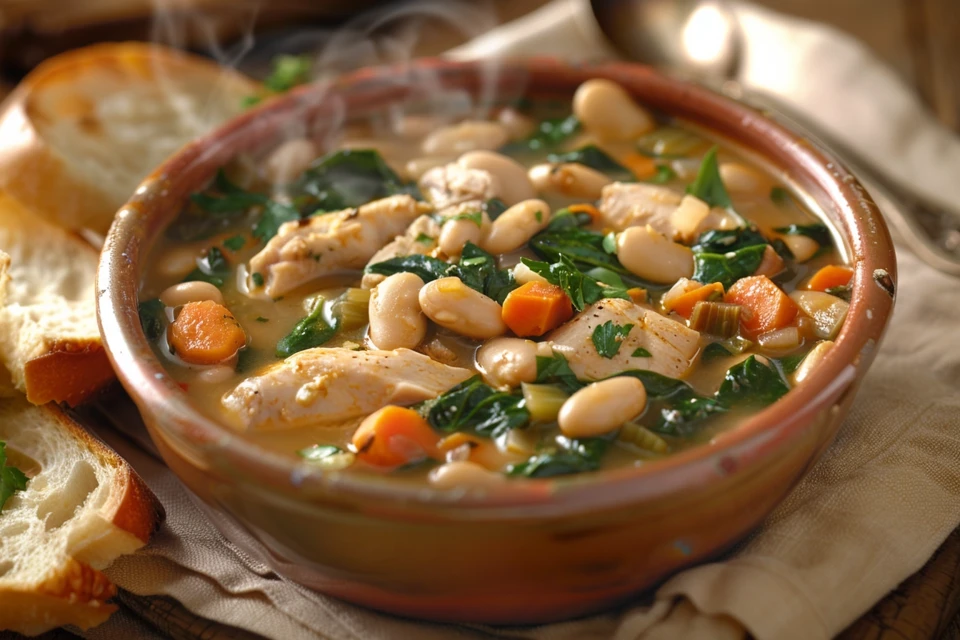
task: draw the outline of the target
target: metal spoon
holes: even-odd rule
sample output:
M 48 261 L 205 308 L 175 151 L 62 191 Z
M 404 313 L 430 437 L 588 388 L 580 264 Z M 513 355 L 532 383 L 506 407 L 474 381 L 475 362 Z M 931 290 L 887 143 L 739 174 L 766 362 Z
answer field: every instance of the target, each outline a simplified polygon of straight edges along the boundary
M 741 31 L 733 13 L 720 0 L 590 0 L 591 7 L 601 30 L 613 46 L 628 58 L 644 62 L 701 83 L 767 112 L 770 116 L 829 149 L 858 176 L 875 199 L 905 243 L 919 258 L 940 271 L 960 277 L 960 213 L 948 210 L 922 196 L 893 183 L 859 154 L 839 142 L 805 117 L 767 95 L 746 89 L 735 80 L 740 63 L 743 44 Z

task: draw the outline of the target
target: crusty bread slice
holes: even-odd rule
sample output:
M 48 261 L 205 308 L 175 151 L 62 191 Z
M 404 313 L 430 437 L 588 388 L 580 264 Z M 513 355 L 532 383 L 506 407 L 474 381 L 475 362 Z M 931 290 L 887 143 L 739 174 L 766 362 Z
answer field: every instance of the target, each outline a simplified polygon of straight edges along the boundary
M 10 373 L 14 384 L 35 405 L 53 401 L 76 405 L 113 380 L 114 374 L 102 346 L 95 311 L 95 275 L 98 256 L 96 250 L 79 238 L 31 214 L 7 196 L 0 192 L 0 249 L 10 255 L 0 260 L 0 361 Z
M 101 233 L 106 232 L 117 210 L 127 201 L 143 178 L 182 145 L 242 110 L 243 97 L 258 93 L 258 85 L 246 77 L 199 57 L 164 47 L 140 43 L 100 44 L 62 54 L 43 62 L 23 80 L 5 102 L 0 125 L 0 188 L 32 211 L 68 229 L 88 228 Z
M 32 406 L 22 398 L 0 400 L 0 441 L 6 441 L 9 462 L 30 476 L 26 489 L 11 496 L 0 513 L 0 628 L 33 635 L 70 623 L 86 629 L 104 621 L 117 607 L 107 602 L 116 592 L 114 585 L 100 571 L 121 555 L 133 552 L 147 542 L 164 517 L 162 506 L 135 472 L 118 455 L 90 435 L 55 405 Z

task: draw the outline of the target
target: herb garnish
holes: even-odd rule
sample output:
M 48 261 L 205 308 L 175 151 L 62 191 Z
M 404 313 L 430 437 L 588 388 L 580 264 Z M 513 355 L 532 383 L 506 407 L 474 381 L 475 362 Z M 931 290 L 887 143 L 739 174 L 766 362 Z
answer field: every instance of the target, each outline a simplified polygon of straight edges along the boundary
M 485 384 L 480 376 L 474 376 L 434 399 L 423 404 L 421 410 L 432 427 L 441 431 L 448 432 L 471 430 L 479 435 L 494 438 L 499 436 L 511 429 L 520 427 L 529 422 L 530 415 L 526 408 L 522 393 L 501 392 Z
M 8 466 L 6 451 L 6 443 L 0 440 L 0 512 L 1 512 L 7 500 L 13 496 L 16 492 L 25 490 L 28 482 L 27 476 L 20 470 L 12 466 Z
M 533 478 L 543 478 L 597 470 L 608 445 L 608 440 L 601 438 L 586 438 L 577 440 L 559 437 L 556 445 L 538 453 L 525 462 L 510 465 L 507 469 L 507 475 Z
M 630 299 L 625 289 L 601 285 L 598 280 L 578 270 L 574 263 L 567 256 L 561 255 L 558 262 L 550 264 L 525 258 L 521 259 L 522 263 L 552 284 L 560 286 L 570 298 L 576 310 L 581 311 L 587 306 L 605 298 L 615 298 Z
M 165 309 L 165 305 L 158 299 L 153 299 L 140 302 L 138 306 L 138 312 L 139 318 L 145 337 L 150 341 L 156 340 L 163 334 L 166 322 Z
M 632 352 L 631 357 L 636 357 L 651 358 L 652 356 L 650 351 L 642 347 L 638 347 Z
M 225 279 L 230 276 L 230 266 L 221 250 L 217 247 L 212 247 L 202 257 L 197 260 L 197 267 L 184 278 L 184 282 L 195 281 L 201 281 L 209 283 L 219 288 L 223 286 Z
M 617 325 L 612 321 L 608 321 L 595 327 L 592 333 L 591 339 L 599 355 L 604 358 L 611 359 L 616 356 L 619 351 L 623 341 L 627 338 L 634 325 L 633 324 Z
M 336 334 L 339 322 L 334 318 L 332 322 L 328 322 L 324 316 L 324 301 L 323 297 L 318 297 L 314 304 L 313 310 L 292 329 L 290 333 L 279 341 L 276 348 L 276 357 L 285 358 L 303 350 L 320 346 L 328 341 Z
M 718 147 L 715 146 L 708 151 L 703 158 L 699 171 L 694 181 L 687 189 L 687 193 L 692 195 L 707 203 L 711 207 L 732 208 L 732 201 L 721 179 L 717 157 Z

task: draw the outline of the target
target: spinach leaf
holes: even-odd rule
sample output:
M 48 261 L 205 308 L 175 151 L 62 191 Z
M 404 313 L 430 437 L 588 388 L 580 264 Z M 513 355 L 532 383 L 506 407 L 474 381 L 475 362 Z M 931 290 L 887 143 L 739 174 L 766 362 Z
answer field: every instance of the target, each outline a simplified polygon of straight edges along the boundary
M 197 260 L 197 267 L 184 278 L 184 282 L 195 281 L 201 281 L 209 283 L 219 288 L 223 286 L 225 279 L 230 276 L 230 267 L 222 251 L 217 247 L 212 247 L 205 253 L 203 257 Z
M 568 257 L 561 255 L 558 262 L 550 264 L 525 258 L 520 259 L 528 268 L 542 276 L 550 283 L 561 287 L 568 295 L 577 311 L 582 311 L 584 307 L 605 298 L 617 298 L 630 299 L 625 290 L 601 285 L 596 279 L 581 272 Z
M 561 353 L 554 351 L 550 357 L 542 356 L 537 356 L 536 360 L 537 366 L 537 374 L 535 382 L 544 384 L 553 383 L 560 383 L 573 393 L 587 384 L 578 380 L 575 374 L 571 369 L 567 360 Z
M 576 150 L 564 153 L 552 153 L 547 156 L 547 161 L 554 163 L 578 163 L 594 169 L 608 175 L 632 178 L 631 171 L 617 162 L 595 145 L 587 145 Z
M 715 146 L 706 153 L 694 182 L 687 189 L 687 193 L 692 195 L 707 203 L 710 207 L 732 208 L 732 201 L 721 179 L 717 158 L 718 147 Z
M 802 225 L 792 224 L 788 226 L 775 228 L 776 232 L 788 235 L 801 235 L 806 236 L 814 240 L 823 247 L 828 247 L 833 246 L 833 239 L 829 229 L 826 225 L 818 223 L 813 224 Z
M 566 208 L 562 208 L 554 213 L 547 225 L 541 233 L 557 233 L 563 230 L 581 227 L 589 224 L 592 220 L 591 216 L 584 212 L 579 212 L 575 213 Z
M 427 420 L 433 428 L 446 432 L 472 430 L 480 435 L 495 438 L 514 428 L 518 428 L 529 422 L 530 417 L 522 395 L 498 391 L 483 383 L 481 376 L 475 376 L 423 405 Z
M 12 466 L 8 466 L 6 452 L 6 443 L 0 440 L 0 513 L 7 501 L 17 492 L 26 490 L 28 479 L 24 473 L 18 469 Z
M 557 262 L 564 256 L 581 268 L 603 267 L 622 275 L 629 275 L 629 271 L 620 263 L 615 254 L 608 253 L 605 246 L 605 236 L 599 233 L 572 226 L 558 229 L 547 229 L 534 236 L 529 242 L 529 246 L 541 259 L 551 262 Z
M 267 89 L 277 93 L 285 92 L 296 86 L 309 82 L 312 68 L 312 60 L 310 56 L 304 55 L 279 55 L 273 59 L 273 68 L 270 74 L 263 83 Z
M 619 352 L 623 340 L 628 336 L 634 325 L 633 324 L 617 325 L 612 321 L 608 321 L 600 325 L 596 326 L 592 334 L 591 339 L 599 355 L 604 358 L 611 359 Z
M 501 269 L 493 272 L 486 280 L 484 286 L 484 294 L 495 300 L 502 306 L 509 293 L 519 287 L 519 283 L 517 283 L 511 270 L 505 269 Z
M 516 282 L 511 271 L 506 269 L 497 269 L 495 257 L 472 243 L 467 241 L 462 252 L 459 264 L 452 268 L 450 274 L 459 276 L 465 284 L 502 304 L 508 294 L 519 286 Z
M 743 361 L 735 365 L 728 370 L 716 396 L 717 401 L 727 407 L 739 406 L 754 407 L 762 407 L 773 403 L 789 391 L 789 387 L 775 366 L 759 361 L 756 356 L 751 355 Z
M 258 351 L 248 346 L 245 346 L 238 351 L 235 369 L 236 373 L 245 373 L 249 371 L 254 363 L 258 360 Z
M 500 198 L 490 198 L 484 205 L 489 218 L 493 221 L 495 219 L 507 209 L 509 208 Z
M 609 378 L 623 376 L 633 377 L 643 382 L 648 397 L 657 398 L 665 398 L 686 390 L 692 390 L 687 383 L 652 371 L 641 369 L 632 369 L 615 374 Z
M 155 341 L 163 334 L 166 324 L 165 305 L 158 299 L 144 301 L 139 303 L 138 308 L 139 317 L 142 329 L 148 341 Z
M 632 352 L 631 357 L 639 357 L 648 358 L 652 357 L 651 352 L 646 349 L 642 347 L 638 347 Z
M 336 334 L 338 327 L 338 322 L 335 318 L 331 324 L 324 318 L 324 301 L 323 297 L 318 297 L 312 311 L 293 328 L 290 333 L 279 341 L 276 348 L 276 357 L 285 358 L 304 350 L 320 346 L 327 342 Z
M 246 238 L 241 235 L 237 235 L 229 238 L 224 241 L 223 244 L 224 247 L 231 251 L 238 251 L 244 247 L 246 243 Z
M 807 355 L 807 353 L 797 354 L 782 357 L 777 361 L 785 376 L 794 373 Z
M 655 184 L 665 184 L 677 178 L 677 173 L 669 165 L 663 164 L 655 164 L 656 173 L 652 176 L 643 181 L 645 182 Z
M 346 149 L 333 152 L 315 161 L 289 189 L 292 196 L 300 203 L 301 211 L 312 213 L 335 211 L 360 206 L 370 201 L 397 194 L 407 194 L 422 199 L 415 184 L 403 182 L 374 149 Z
M 559 437 L 557 441 L 557 446 L 546 449 L 536 454 L 527 461 L 507 466 L 507 475 L 533 478 L 542 478 L 573 474 L 597 470 L 608 445 L 608 440 L 600 438 L 587 438 L 576 440 Z
M 721 344 L 714 342 L 706 346 L 703 350 L 700 358 L 702 363 L 708 363 L 723 358 L 728 357 L 734 354 Z
M 563 118 L 552 118 L 541 121 L 533 134 L 524 140 L 510 143 L 501 148 L 501 152 L 508 155 L 519 152 L 551 149 L 556 147 L 580 131 L 581 124 L 574 114 Z
M 416 274 L 426 283 L 447 276 L 453 265 L 437 258 L 418 254 L 412 254 L 407 256 L 400 256 L 370 265 L 365 268 L 365 273 L 370 273 L 388 276 L 396 273 L 409 272 Z
M 688 437 L 694 433 L 698 424 L 716 413 L 724 413 L 727 409 L 718 400 L 698 395 L 688 388 L 680 391 L 671 397 L 668 404 L 663 404 L 659 409 L 655 430 L 667 434 Z
M 742 228 L 723 230 L 710 230 L 700 235 L 692 248 L 693 252 L 723 254 L 752 246 L 768 244 L 768 240 L 754 227 L 742 227 Z
M 299 219 L 300 215 L 296 210 L 288 206 L 272 200 L 267 200 L 264 204 L 264 209 L 261 215 L 253 230 L 253 235 L 261 241 L 265 243 L 278 234 L 280 226 L 284 223 Z
M 736 281 L 754 273 L 761 263 L 766 245 L 753 245 L 726 254 L 708 253 L 694 253 L 694 273 L 692 279 L 703 284 L 719 282 L 727 289 Z

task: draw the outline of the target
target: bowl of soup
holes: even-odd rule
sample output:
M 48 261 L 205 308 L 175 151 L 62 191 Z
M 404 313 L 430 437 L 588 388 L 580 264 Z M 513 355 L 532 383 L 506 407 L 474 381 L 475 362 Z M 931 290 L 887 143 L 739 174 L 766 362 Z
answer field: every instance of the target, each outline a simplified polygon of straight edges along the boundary
M 165 460 L 190 489 L 259 542 L 265 560 L 278 572 L 319 591 L 388 612 L 434 620 L 534 624 L 583 615 L 622 603 L 684 566 L 715 557 L 749 532 L 777 504 L 831 442 L 872 359 L 892 309 L 896 275 L 892 243 L 877 208 L 857 181 L 825 151 L 747 106 L 636 65 L 569 66 L 553 61 L 483 64 L 424 61 L 401 67 L 369 69 L 274 99 L 181 150 L 147 179 L 114 221 L 100 260 L 98 310 L 106 349 Z

